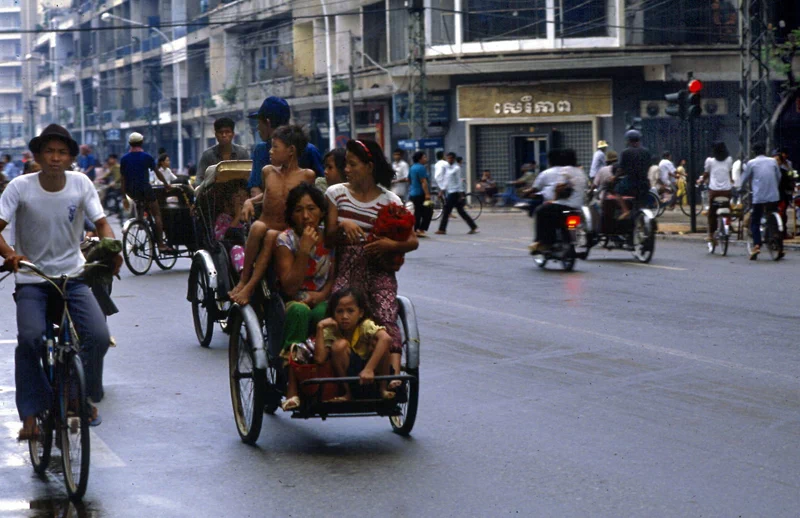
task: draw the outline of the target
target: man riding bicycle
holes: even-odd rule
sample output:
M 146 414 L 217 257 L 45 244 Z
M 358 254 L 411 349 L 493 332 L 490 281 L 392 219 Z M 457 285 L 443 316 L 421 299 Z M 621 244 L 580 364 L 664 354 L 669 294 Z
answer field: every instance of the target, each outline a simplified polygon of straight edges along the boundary
M 93 222 L 101 238 L 114 238 L 114 234 L 104 215 L 96 190 L 87 175 L 67 170 L 78 153 L 78 146 L 64 127 L 52 124 L 30 141 L 29 147 L 42 169 L 41 173 L 21 176 L 11 182 L 0 198 L 0 232 L 14 219 L 16 223 L 16 250 L 12 249 L 0 235 L 0 255 L 4 260 L 3 267 L 16 273 L 16 291 L 18 342 L 15 352 L 16 403 L 23 426 L 18 435 L 18 440 L 28 440 L 36 435 L 35 417 L 49 406 L 52 399 L 51 388 L 40 361 L 48 306 L 53 299 L 54 289 L 35 275 L 19 270 L 21 260 L 35 263 L 49 277 L 80 274 L 85 262 L 80 247 L 85 215 Z M 95 398 L 102 392 L 92 359 L 104 355 L 109 346 L 109 332 L 99 305 L 87 285 L 76 280 L 67 284 L 68 307 L 81 343 L 81 357 L 84 364 L 89 395 Z M 92 407 L 92 425 L 100 424 L 99 414 Z M 123 259 L 116 255 L 114 273 L 118 272 Z

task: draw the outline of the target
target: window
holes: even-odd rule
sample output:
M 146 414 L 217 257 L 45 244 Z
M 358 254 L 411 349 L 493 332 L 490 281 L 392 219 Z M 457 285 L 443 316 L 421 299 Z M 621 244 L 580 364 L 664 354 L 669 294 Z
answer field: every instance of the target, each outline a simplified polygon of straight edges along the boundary
M 546 0 L 462 0 L 462 10 L 467 12 L 463 17 L 464 42 L 486 42 L 490 41 L 547 38 L 546 11 Z M 442 30 L 447 26 L 443 25 Z
M 409 16 L 406 6 L 406 0 L 390 0 L 389 6 L 391 10 L 389 18 L 390 58 L 394 62 L 407 60 L 408 54 L 408 38 Z
M 363 26 L 362 28 L 364 53 L 368 55 L 374 60 L 380 63 L 387 63 L 387 41 L 386 10 L 384 1 L 363 7 Z
M 275 29 L 261 33 L 258 37 L 256 48 L 251 51 L 251 81 L 256 82 L 291 75 L 292 61 L 291 29 Z
M 608 36 L 608 0 L 555 0 L 556 38 L 601 37 Z
M 667 2 L 652 0 L 627 0 L 625 15 L 627 41 L 629 45 L 719 44 L 736 44 L 738 40 L 738 12 L 734 0 L 711 0 L 700 2 L 696 0 L 674 0 Z
M 455 44 L 455 9 L 454 0 L 431 0 L 431 37 L 433 45 L 451 45 Z

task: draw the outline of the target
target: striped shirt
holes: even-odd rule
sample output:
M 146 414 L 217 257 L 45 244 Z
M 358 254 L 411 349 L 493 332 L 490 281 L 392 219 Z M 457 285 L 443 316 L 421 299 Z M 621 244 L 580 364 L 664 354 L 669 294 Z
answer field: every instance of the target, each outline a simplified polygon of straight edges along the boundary
M 355 223 L 365 231 L 369 232 L 373 229 L 374 222 L 380 209 L 392 203 L 403 205 L 399 197 L 392 192 L 387 190 L 381 186 L 379 186 L 382 192 L 378 197 L 369 202 L 364 203 L 357 200 L 352 196 L 347 183 L 340 183 L 327 188 L 326 195 L 330 203 L 336 207 L 338 212 L 338 222 L 351 221 Z

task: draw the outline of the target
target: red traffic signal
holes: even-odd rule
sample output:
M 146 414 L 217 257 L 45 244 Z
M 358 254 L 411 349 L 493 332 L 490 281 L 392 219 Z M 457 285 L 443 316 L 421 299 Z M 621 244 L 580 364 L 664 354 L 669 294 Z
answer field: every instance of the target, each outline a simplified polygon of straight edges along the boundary
M 693 94 L 697 94 L 697 93 L 701 92 L 704 86 L 702 82 L 698 80 L 694 79 L 689 82 L 688 87 L 689 92 Z

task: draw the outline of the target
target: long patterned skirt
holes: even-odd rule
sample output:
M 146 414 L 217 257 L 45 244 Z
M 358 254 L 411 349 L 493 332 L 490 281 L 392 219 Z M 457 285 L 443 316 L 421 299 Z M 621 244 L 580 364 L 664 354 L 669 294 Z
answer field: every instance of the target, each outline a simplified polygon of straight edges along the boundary
M 363 245 L 340 246 L 336 251 L 337 263 L 337 270 L 333 288 L 333 292 L 350 287 L 363 292 L 367 296 L 374 321 L 379 325 L 384 326 L 392 339 L 390 353 L 402 353 L 402 347 L 399 328 L 397 324 L 398 309 L 396 300 L 397 294 L 397 280 L 394 272 L 389 272 L 378 267 L 377 260 L 371 260 L 364 251 Z

